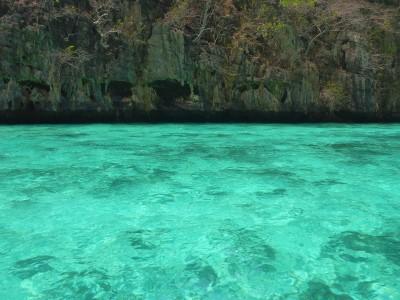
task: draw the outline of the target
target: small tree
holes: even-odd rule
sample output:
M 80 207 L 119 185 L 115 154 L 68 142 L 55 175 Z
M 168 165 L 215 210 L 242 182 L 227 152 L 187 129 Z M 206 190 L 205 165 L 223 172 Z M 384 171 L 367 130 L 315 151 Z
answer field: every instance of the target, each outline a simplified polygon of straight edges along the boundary
M 116 34 L 120 34 L 120 30 L 115 25 L 113 18 L 113 14 L 117 8 L 113 0 L 89 0 L 90 5 L 92 8 L 92 12 L 90 16 L 94 25 L 95 25 L 99 34 L 101 38 L 101 43 L 103 47 L 108 48 L 108 40 L 110 36 Z

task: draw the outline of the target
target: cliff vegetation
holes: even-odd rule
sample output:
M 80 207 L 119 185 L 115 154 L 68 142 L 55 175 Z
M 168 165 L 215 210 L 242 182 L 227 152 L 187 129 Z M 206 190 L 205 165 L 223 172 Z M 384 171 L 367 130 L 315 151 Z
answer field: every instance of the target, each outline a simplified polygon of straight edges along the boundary
M 400 12 L 398 0 L 126 0 L 1 0 L 0 6 L 0 113 L 3 121 L 21 118 L 41 120 L 53 115 L 68 118 L 126 120 L 159 119 L 198 119 L 211 120 L 220 118 L 254 120 L 359 120 L 400 120 Z

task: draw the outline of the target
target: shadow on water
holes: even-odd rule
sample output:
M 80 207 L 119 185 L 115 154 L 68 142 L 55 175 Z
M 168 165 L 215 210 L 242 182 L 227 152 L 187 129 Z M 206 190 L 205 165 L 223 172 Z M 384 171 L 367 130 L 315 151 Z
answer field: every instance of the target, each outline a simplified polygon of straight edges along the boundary
M 308 283 L 308 287 L 306 291 L 305 292 L 301 294 L 300 299 L 303 300 L 352 300 L 355 298 L 353 298 L 348 295 L 344 294 L 338 294 L 333 292 L 329 286 L 322 282 L 314 281 L 312 281 Z
M 105 296 L 110 300 L 112 290 L 110 277 L 103 271 L 91 268 L 81 271 L 70 271 L 59 273 L 59 279 L 54 284 L 52 288 L 45 291 L 46 299 L 52 299 L 56 300 L 67 299 L 104 299 Z
M 258 198 L 263 199 L 267 199 L 271 197 L 276 197 L 283 196 L 287 195 L 288 191 L 287 189 L 283 188 L 276 188 L 270 191 L 257 191 L 255 194 Z
M 237 226 L 228 226 L 220 229 L 218 235 L 210 237 L 210 242 L 224 247 L 225 262 L 227 265 L 228 271 L 233 277 L 238 279 L 241 278 L 248 282 L 252 282 L 256 284 L 261 284 L 260 279 L 266 280 L 265 275 L 277 271 L 273 265 L 277 254 L 275 249 L 266 243 L 264 239 L 257 235 L 257 233 L 249 229 L 241 228 L 237 228 Z
M 335 152 L 350 158 L 351 159 L 356 161 L 359 160 L 364 160 L 370 158 L 388 155 L 391 152 L 387 150 L 389 145 L 380 144 L 375 142 L 357 142 L 335 143 L 330 145 L 331 149 Z
M 85 137 L 90 136 L 90 134 L 89 133 L 79 132 L 73 133 L 75 132 L 65 132 L 59 133 L 61 132 L 54 132 L 56 133 L 45 134 L 47 135 L 42 135 L 42 137 L 60 138 L 63 139 L 73 139 Z
M 219 279 L 217 274 L 214 268 L 210 265 L 198 258 L 191 258 L 185 267 L 182 276 L 187 281 L 183 284 L 187 287 L 189 291 L 194 289 L 199 291 L 205 293 L 211 288 L 217 285 Z
M 49 263 L 56 258 L 52 256 L 37 256 L 31 258 L 17 261 L 14 265 L 13 273 L 21 279 L 25 279 L 30 278 L 37 274 L 54 270 Z
M 341 185 L 345 185 L 346 183 L 339 180 L 333 179 L 322 179 L 324 180 L 319 180 L 314 182 L 314 185 L 319 186 L 326 186 Z
M 128 237 L 129 242 L 132 248 L 136 250 L 155 250 L 157 247 L 155 243 L 156 242 L 155 237 L 156 239 L 155 233 L 149 230 L 134 230 L 132 231 L 127 231 L 126 234 Z
M 29 199 L 24 199 L 22 200 L 14 200 L 10 202 L 10 205 L 12 209 L 18 209 L 22 210 L 31 209 L 37 202 L 34 201 Z
M 343 259 L 355 263 L 369 260 L 365 257 L 365 253 L 372 255 L 381 255 L 394 265 L 400 266 L 400 239 L 392 235 L 376 236 L 358 232 L 342 232 L 342 233 L 332 238 L 323 249 L 321 254 L 322 256 L 333 257 L 338 256 Z

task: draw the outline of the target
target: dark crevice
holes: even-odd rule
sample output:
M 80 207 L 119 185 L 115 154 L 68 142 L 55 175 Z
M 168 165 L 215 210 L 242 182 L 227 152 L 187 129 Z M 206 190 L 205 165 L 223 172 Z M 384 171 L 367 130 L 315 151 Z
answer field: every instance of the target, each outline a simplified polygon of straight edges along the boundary
M 186 98 L 190 96 L 191 92 L 190 86 L 186 83 L 181 84 L 179 81 L 175 80 L 168 79 L 166 80 L 161 80 L 153 81 L 150 85 L 156 92 L 158 96 L 165 105 L 170 105 L 174 104 L 177 99 L 182 99 Z
M 9 12 L 9 6 L 5 3 L 2 2 L 4 1 L 0 2 L 0 17 L 4 16 L 5 15 Z
M 193 91 L 193 92 L 195 95 L 199 95 L 199 87 L 198 86 L 194 86 Z
M 244 84 L 239 86 L 238 89 L 241 93 L 245 92 L 249 90 L 256 90 L 260 87 L 260 83 L 255 81 L 248 81 Z
M 127 97 L 131 97 L 132 95 L 132 89 L 133 85 L 129 82 L 121 81 L 111 81 L 107 87 L 107 91 L 110 95 L 112 99 L 116 99 L 114 98 L 121 99 Z
M 106 88 L 106 84 L 105 83 L 101 83 L 100 86 L 101 92 L 102 94 L 106 94 L 107 89 Z
M 26 101 L 21 101 L 19 105 L 19 109 L 20 111 L 29 112 L 34 112 L 35 110 L 35 105 L 33 101 L 32 100 L 28 100 Z
M 36 111 L 35 110 L 35 105 L 33 101 L 29 100 L 26 105 L 26 110 L 30 112 Z
M 341 50 L 340 53 L 340 66 L 341 66 L 343 70 L 346 70 L 347 69 L 346 62 L 346 52 L 343 50 Z
M 287 99 L 288 95 L 288 92 L 286 88 L 285 87 L 284 92 L 281 98 L 280 97 L 280 102 L 283 103 L 285 103 Z
M 62 88 L 61 91 L 61 96 L 65 98 L 68 96 L 68 93 L 66 89 L 64 88 Z
M 23 80 L 25 81 L 21 81 L 17 82 L 22 86 L 30 88 L 28 89 L 33 89 L 35 88 L 41 90 L 47 91 L 48 92 L 50 91 L 50 87 L 48 84 L 41 82 L 32 81 L 28 80 Z

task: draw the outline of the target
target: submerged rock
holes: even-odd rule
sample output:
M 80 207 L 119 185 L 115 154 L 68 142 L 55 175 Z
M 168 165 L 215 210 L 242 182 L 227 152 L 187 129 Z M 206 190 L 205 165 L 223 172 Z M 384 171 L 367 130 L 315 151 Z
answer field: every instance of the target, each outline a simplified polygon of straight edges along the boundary
M 300 297 L 300 299 L 309 300 L 351 300 L 355 299 L 349 296 L 350 295 L 341 294 L 337 294 L 333 292 L 330 288 L 330 287 L 323 283 L 321 282 L 313 281 L 308 284 L 308 288 Z

